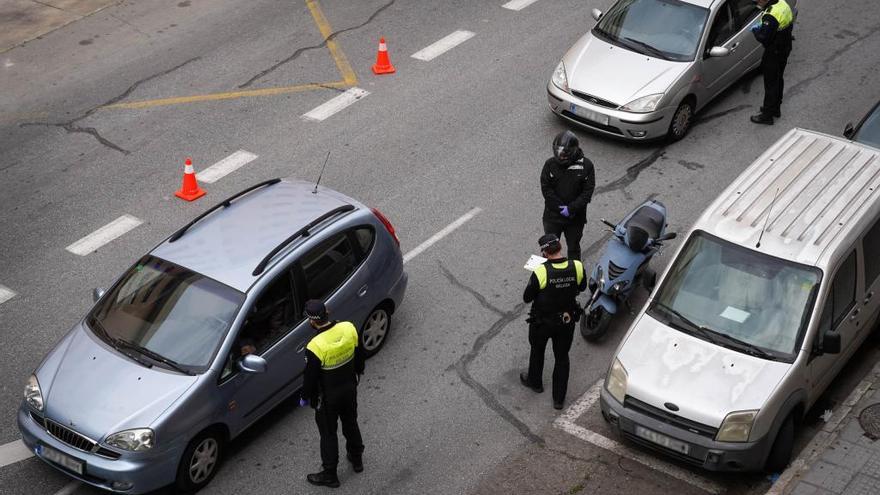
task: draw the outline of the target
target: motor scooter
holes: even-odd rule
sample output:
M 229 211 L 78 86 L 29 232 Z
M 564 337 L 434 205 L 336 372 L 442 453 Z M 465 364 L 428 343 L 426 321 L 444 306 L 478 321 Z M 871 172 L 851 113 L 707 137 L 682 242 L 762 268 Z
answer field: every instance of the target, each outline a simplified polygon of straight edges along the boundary
M 628 299 L 638 285 L 642 285 L 650 292 L 656 283 L 656 273 L 648 266 L 652 258 L 662 247 L 664 242 L 675 238 L 677 233 L 666 233 L 667 209 L 661 202 L 652 199 L 645 202 L 615 225 L 602 218 L 602 222 L 612 229 L 613 236 L 609 240 L 599 261 L 592 269 L 588 283 L 588 287 L 591 297 L 584 307 L 584 314 L 580 320 L 580 332 L 587 341 L 596 341 L 606 333 L 613 316 L 618 312 L 621 305 L 629 306 Z

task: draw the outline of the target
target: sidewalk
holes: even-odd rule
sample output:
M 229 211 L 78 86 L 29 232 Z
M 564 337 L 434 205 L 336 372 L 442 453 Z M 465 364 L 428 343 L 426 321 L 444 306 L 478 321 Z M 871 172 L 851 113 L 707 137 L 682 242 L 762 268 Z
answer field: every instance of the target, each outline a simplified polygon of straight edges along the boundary
M 850 395 L 839 411 L 835 411 L 832 417 L 804 450 L 773 486 L 767 495 L 828 495 L 833 494 L 856 495 L 871 495 L 880 493 L 880 364 L 879 362 Z
M 0 0 L 0 53 L 5 52 L 19 45 L 80 19 L 88 16 L 122 0 Z

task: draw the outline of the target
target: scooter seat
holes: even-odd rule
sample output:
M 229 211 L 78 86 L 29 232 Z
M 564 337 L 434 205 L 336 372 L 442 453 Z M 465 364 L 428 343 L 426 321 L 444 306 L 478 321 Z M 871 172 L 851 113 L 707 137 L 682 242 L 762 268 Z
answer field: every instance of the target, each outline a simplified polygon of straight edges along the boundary
M 636 227 L 644 231 L 650 239 L 656 239 L 659 235 L 664 225 L 664 216 L 657 210 L 649 206 L 645 205 L 639 208 L 630 218 L 624 226 L 628 230 L 632 227 Z

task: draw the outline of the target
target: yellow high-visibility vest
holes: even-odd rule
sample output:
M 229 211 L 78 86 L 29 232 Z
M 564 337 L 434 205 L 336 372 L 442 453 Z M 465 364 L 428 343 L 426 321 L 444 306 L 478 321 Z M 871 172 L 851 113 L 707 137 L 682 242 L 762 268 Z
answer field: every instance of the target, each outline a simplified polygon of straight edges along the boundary
M 356 348 L 359 341 L 357 331 L 351 322 L 337 322 L 333 327 L 318 334 L 308 343 L 307 347 L 320 361 L 322 370 L 330 370 L 338 368 L 353 360 Z
M 793 22 L 793 18 L 794 18 L 792 10 L 788 3 L 784 0 L 779 0 L 778 2 L 772 5 L 771 5 L 763 12 L 773 17 L 777 20 L 779 26 L 777 30 L 783 30 L 790 26 Z

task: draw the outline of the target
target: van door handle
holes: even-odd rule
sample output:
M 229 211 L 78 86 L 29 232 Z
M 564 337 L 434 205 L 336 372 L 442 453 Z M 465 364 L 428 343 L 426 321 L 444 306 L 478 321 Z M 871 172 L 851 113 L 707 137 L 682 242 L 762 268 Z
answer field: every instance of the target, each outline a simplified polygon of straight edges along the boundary
M 865 297 L 863 302 L 864 304 L 868 304 L 874 294 L 872 290 L 871 292 L 868 292 Z
M 364 285 L 359 289 L 357 293 L 358 297 L 364 297 L 367 293 L 368 289 L 368 285 Z

